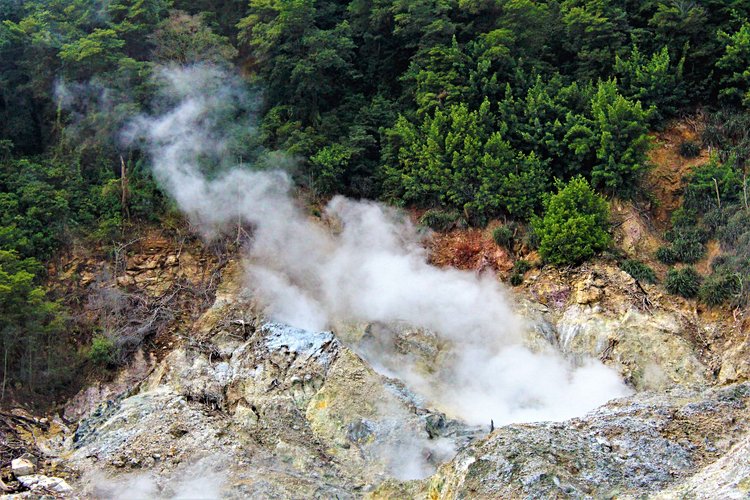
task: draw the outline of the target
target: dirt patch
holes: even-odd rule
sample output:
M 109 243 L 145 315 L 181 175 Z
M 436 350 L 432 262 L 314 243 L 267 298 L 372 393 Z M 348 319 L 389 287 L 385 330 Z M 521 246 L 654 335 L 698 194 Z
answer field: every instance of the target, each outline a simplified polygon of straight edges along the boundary
M 657 202 L 653 208 L 654 221 L 664 229 L 668 224 L 671 213 L 680 206 L 682 197 L 683 177 L 695 167 L 707 163 L 709 159 L 709 152 L 707 148 L 702 148 L 696 158 L 685 158 L 680 155 L 680 145 L 687 140 L 700 144 L 700 135 L 703 122 L 698 118 L 675 122 L 663 131 L 652 134 L 654 148 L 650 151 L 649 158 L 654 168 L 648 172 L 643 186 L 653 194 Z
M 499 247 L 492 238 L 492 231 L 500 225 L 496 222 L 483 229 L 474 228 L 466 229 L 458 229 L 445 233 L 435 233 L 429 243 L 430 263 L 440 267 L 454 267 L 458 269 L 482 272 L 489 270 L 506 274 L 513 266 L 513 256 L 507 249 Z

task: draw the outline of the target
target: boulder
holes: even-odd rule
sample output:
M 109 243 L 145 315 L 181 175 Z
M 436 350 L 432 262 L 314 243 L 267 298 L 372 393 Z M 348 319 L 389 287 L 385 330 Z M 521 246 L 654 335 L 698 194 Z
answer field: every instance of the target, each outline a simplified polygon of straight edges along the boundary
M 20 477 L 19 482 L 24 486 L 32 491 L 41 490 L 51 491 L 57 493 L 67 493 L 73 490 L 73 489 L 64 479 L 42 475 L 37 475 L 33 474 Z
M 13 474 L 17 477 L 27 476 L 35 473 L 35 465 L 30 461 L 26 459 L 22 458 L 17 458 L 11 461 L 11 466 Z

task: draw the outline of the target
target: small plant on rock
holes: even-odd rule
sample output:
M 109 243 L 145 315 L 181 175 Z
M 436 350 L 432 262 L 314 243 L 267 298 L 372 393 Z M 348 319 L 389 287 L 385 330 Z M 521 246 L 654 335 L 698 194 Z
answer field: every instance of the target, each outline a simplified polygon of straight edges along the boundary
M 620 263 L 620 268 L 634 278 L 639 281 L 653 284 L 657 281 L 655 273 L 651 267 L 639 261 L 632 259 L 628 259 Z
M 422 226 L 426 226 L 435 231 L 441 232 L 445 232 L 465 224 L 460 213 L 456 211 L 446 211 L 435 209 L 426 211 L 419 221 Z
M 675 295 L 679 295 L 685 298 L 692 298 L 697 296 L 701 282 L 700 276 L 693 267 L 689 266 L 678 270 L 673 268 L 669 270 L 666 278 L 665 285 L 668 292 Z
M 510 277 L 510 282 L 512 286 L 518 286 L 522 284 L 525 273 L 529 271 L 532 267 L 531 263 L 525 260 L 517 260 L 514 264 L 511 276 Z
M 508 249 L 512 249 L 514 238 L 514 232 L 510 227 L 506 226 L 502 226 L 497 228 L 493 231 L 493 239 L 498 246 Z
M 697 157 L 700 153 L 700 146 L 696 141 L 686 140 L 681 142 L 679 146 L 679 154 L 683 157 L 688 159 Z
M 719 273 L 710 276 L 700 287 L 698 294 L 700 301 L 710 306 L 718 306 L 727 302 L 740 293 L 742 286 L 741 278 L 735 274 Z

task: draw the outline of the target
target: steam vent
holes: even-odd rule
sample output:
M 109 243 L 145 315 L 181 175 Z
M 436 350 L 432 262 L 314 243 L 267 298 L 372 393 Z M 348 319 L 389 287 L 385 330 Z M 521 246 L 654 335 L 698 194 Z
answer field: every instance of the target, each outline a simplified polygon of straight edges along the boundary
M 418 499 L 750 499 L 750 2 L 590 0 L 236 0 L 0 0 L 0 499 Z

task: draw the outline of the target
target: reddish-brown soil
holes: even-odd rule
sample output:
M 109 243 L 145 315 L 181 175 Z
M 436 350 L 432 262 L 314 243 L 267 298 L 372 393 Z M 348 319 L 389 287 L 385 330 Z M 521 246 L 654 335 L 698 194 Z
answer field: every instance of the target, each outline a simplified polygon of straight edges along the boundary
M 485 229 L 459 229 L 444 233 L 435 233 L 430 243 L 430 262 L 438 266 L 445 267 L 449 266 L 464 270 L 470 270 L 481 272 L 490 270 L 496 272 L 507 273 L 513 266 L 513 257 L 508 250 L 500 247 L 495 243 L 492 237 L 492 232 L 499 224 L 491 224 Z
M 681 205 L 681 196 L 683 185 L 682 178 L 695 167 L 706 163 L 709 158 L 709 151 L 703 148 L 697 157 L 688 159 L 680 156 L 680 146 L 685 140 L 700 144 L 701 120 L 697 118 L 676 122 L 661 132 L 652 134 L 653 142 L 653 147 L 650 153 L 650 160 L 654 167 L 647 175 L 643 186 L 654 195 L 656 202 L 652 208 L 654 220 L 659 227 L 664 228 L 668 225 L 670 214 Z

